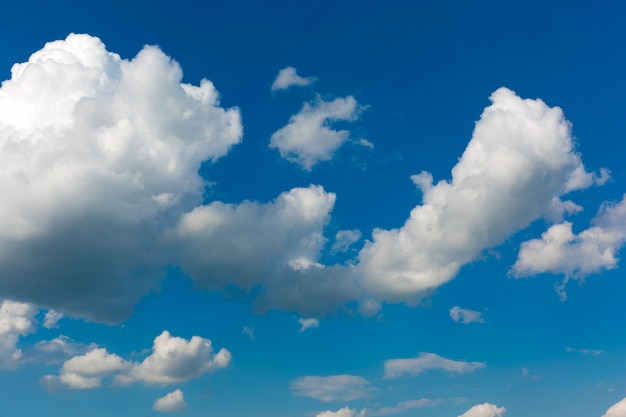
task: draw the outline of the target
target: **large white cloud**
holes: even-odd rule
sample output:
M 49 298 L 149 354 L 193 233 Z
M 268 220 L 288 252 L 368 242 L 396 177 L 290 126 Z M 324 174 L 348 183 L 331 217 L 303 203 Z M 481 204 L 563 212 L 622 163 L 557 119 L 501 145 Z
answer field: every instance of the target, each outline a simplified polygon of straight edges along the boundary
M 166 412 L 179 412 L 184 410 L 187 406 L 186 401 L 185 403 L 183 392 L 179 389 L 174 390 L 176 391 L 171 392 L 160 398 L 155 401 L 153 408 L 155 411 Z
M 592 222 L 593 226 L 577 234 L 573 233 L 571 222 L 564 222 L 554 225 L 541 235 L 541 239 L 534 239 L 523 243 L 519 252 L 518 257 L 512 269 L 513 275 L 519 277 L 548 272 L 555 274 L 562 274 L 572 278 L 583 278 L 588 275 L 602 270 L 616 268 L 618 261 L 617 254 L 626 240 L 626 195 L 618 204 L 604 204 Z
M 496 405 L 488 403 L 484 403 L 482 404 L 476 405 L 471 408 L 467 411 L 458 417 L 501 417 L 505 414 L 506 410 L 504 407 L 497 407 Z
M 569 124 L 559 107 L 550 108 L 541 100 L 522 99 L 506 88 L 500 88 L 491 95 L 492 105 L 486 108 L 476 126 L 471 140 L 461 158 L 452 170 L 452 180 L 433 183 L 432 174 L 423 172 L 412 179 L 423 192 L 423 203 L 412 210 L 409 218 L 401 228 L 389 230 L 376 229 L 373 233 L 373 240 L 366 243 L 359 255 L 359 266 L 365 288 L 371 293 L 387 301 L 416 302 L 420 295 L 439 286 L 453 278 L 462 266 L 473 260 L 485 249 L 500 243 L 514 232 L 529 225 L 534 220 L 543 216 L 552 218 L 581 209 L 573 203 L 560 200 L 561 196 L 575 189 L 583 188 L 605 180 L 587 172 L 573 146 Z
M 444 370 L 453 373 L 470 373 L 474 371 L 485 367 L 485 362 L 470 362 L 447 359 L 433 353 L 421 353 L 418 357 L 414 358 L 393 359 L 385 361 L 385 371 L 384 378 L 388 379 L 397 378 L 403 376 L 415 376 L 420 374 L 429 370 Z
M 159 251 L 155 244 L 164 226 L 202 200 L 203 181 L 196 172 L 203 161 L 220 158 L 243 137 L 238 109 L 221 109 L 216 89 L 205 79 L 197 86 L 181 83 L 181 67 L 156 47 L 146 46 L 134 59 L 126 60 L 108 51 L 97 37 L 71 34 L 67 39 L 48 43 L 24 63 L 13 65 L 11 79 L 2 83 L 0 96 L 0 194 L 7 196 L 0 206 L 0 296 L 26 301 L 95 320 L 113 322 L 128 316 L 135 301 L 150 288 L 159 272 Z
M 314 103 L 305 103 L 300 112 L 290 118 L 289 123 L 271 135 L 269 147 L 278 149 L 282 157 L 298 164 L 305 170 L 309 171 L 317 162 L 330 160 L 334 154 L 349 137 L 350 133 L 346 130 L 335 130 L 330 126 L 331 122 L 340 121 L 352 121 L 357 119 L 361 109 L 354 97 L 348 96 L 344 98 L 337 98 L 332 101 L 327 102 L 318 97 Z
M 29 304 L 5 300 L 0 305 L 0 369 L 6 369 L 13 368 L 18 365 L 22 356 L 22 350 L 17 347 L 19 338 L 33 332 L 36 326 L 35 316 L 37 312 L 36 308 Z
M 624 398 L 609 408 L 606 412 L 602 417 L 626 417 L 626 398 Z
M 297 395 L 316 399 L 323 402 L 346 401 L 350 401 L 367 397 L 376 390 L 365 378 L 357 376 L 343 374 L 323 377 L 319 376 L 307 376 L 298 378 L 290 383 L 290 389 Z
M 60 382 L 73 389 L 88 389 L 100 387 L 102 384 L 102 378 L 111 374 L 128 369 L 130 366 L 130 362 L 126 361 L 117 355 L 109 353 L 103 348 L 96 348 L 83 355 L 75 356 L 65 362 L 62 366 L 59 377 Z

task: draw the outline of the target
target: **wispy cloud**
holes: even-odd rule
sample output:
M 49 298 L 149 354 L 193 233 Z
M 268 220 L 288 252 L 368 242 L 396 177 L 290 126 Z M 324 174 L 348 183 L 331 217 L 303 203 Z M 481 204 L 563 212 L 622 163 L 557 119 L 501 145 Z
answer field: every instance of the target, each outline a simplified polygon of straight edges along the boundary
M 400 359 L 392 359 L 386 361 L 384 367 L 385 371 L 384 376 L 385 379 L 391 379 L 406 376 L 416 376 L 424 372 L 431 370 L 441 370 L 457 374 L 469 373 L 483 368 L 487 365 L 483 362 L 469 362 L 447 359 L 433 353 L 421 353 L 418 357 L 414 358 Z

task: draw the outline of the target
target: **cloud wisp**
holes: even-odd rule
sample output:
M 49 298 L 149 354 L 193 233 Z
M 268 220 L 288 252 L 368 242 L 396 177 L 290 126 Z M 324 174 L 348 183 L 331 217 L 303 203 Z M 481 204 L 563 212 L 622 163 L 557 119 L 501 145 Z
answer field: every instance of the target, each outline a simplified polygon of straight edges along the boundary
M 468 324 L 473 323 L 484 323 L 484 319 L 482 317 L 482 313 L 472 310 L 460 308 L 459 306 L 455 306 L 450 309 L 449 314 L 452 320 L 456 323 Z
M 483 362 L 469 362 L 447 359 L 433 353 L 421 353 L 418 357 L 414 358 L 398 359 L 387 360 L 384 365 L 385 370 L 384 375 L 384 379 L 392 379 L 407 376 L 416 376 L 430 370 L 441 370 L 458 374 L 470 373 L 483 368 L 487 365 Z
M 271 87 L 271 91 L 285 90 L 293 86 L 306 86 L 311 84 L 317 79 L 314 77 L 303 77 L 297 74 L 296 68 L 289 66 L 280 70 L 278 74 Z
M 307 376 L 296 379 L 290 383 L 290 388 L 295 395 L 312 398 L 323 402 L 352 401 L 370 396 L 376 389 L 364 378 L 357 376 L 343 374 L 323 377 L 321 376 Z

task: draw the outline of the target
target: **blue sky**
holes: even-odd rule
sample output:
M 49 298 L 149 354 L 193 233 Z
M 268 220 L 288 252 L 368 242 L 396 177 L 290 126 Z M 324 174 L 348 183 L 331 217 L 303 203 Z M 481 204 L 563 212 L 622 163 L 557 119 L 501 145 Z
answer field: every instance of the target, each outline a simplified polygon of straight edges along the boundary
M 441 2 L 271 1 L 194 2 L 183 0 L 174 4 L 112 1 L 98 5 L 67 1 L 27 5 L 2 0 L 0 122 L 0 416 L 153 416 L 366 417 L 393 415 L 423 417 L 626 416 L 626 347 L 622 247 L 626 241 L 626 177 L 623 165 L 626 109 L 625 6 L 618 2 Z

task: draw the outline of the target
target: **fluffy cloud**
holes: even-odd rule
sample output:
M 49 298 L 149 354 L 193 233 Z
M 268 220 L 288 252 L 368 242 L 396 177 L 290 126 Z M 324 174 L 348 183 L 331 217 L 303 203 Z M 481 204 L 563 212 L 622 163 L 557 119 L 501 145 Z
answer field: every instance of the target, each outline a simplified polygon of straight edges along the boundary
M 165 331 L 155 338 L 151 354 L 139 363 L 126 360 L 101 348 L 95 347 L 85 354 L 75 356 L 63 363 L 58 376 L 48 375 L 43 378 L 44 384 L 54 384 L 59 382 L 72 389 L 88 389 L 102 386 L 102 380 L 106 377 L 112 378 L 117 385 L 125 386 L 137 382 L 143 382 L 149 385 L 168 385 L 186 381 L 200 376 L 210 371 L 228 366 L 233 357 L 228 350 L 222 349 L 215 354 L 210 340 L 195 335 L 188 341 L 182 338 L 171 336 L 169 332 Z
M 269 147 L 278 149 L 282 157 L 290 161 L 297 163 L 305 170 L 309 171 L 317 162 L 330 160 L 337 149 L 348 140 L 350 133 L 346 130 L 335 130 L 330 127 L 330 123 L 336 121 L 352 121 L 357 119 L 361 109 L 354 97 L 349 96 L 344 98 L 337 98 L 329 102 L 324 101 L 318 97 L 314 103 L 305 103 L 300 112 L 290 118 L 289 123 L 274 133 L 271 137 Z
M 499 408 L 493 404 L 485 403 L 474 406 L 470 409 L 458 417 L 502 417 L 507 410 L 503 407 Z
M 364 417 L 366 413 L 363 409 L 360 413 L 355 409 L 351 409 L 347 406 L 336 411 L 327 410 L 320 413 L 316 414 L 316 417 Z
M 346 401 L 350 401 L 367 397 L 375 390 L 366 379 L 356 376 L 343 374 L 325 377 L 315 376 L 307 376 L 296 379 L 290 383 L 290 389 L 297 395 L 316 399 L 323 402 Z
M 470 373 L 474 371 L 485 367 L 485 362 L 472 362 L 458 361 L 444 358 L 434 353 L 421 353 L 418 357 L 414 358 L 400 359 L 395 359 L 387 360 L 384 365 L 385 371 L 384 378 L 388 379 L 397 378 L 403 376 L 415 376 L 429 370 L 443 370 L 452 373 Z
M 180 389 L 176 389 L 176 390 L 155 401 L 153 408 L 155 411 L 166 412 L 179 412 L 184 410 L 187 406 L 187 405 L 184 399 L 183 393 Z
M 319 320 L 318 320 L 314 318 L 301 318 L 297 321 L 301 324 L 300 332 L 303 332 L 308 329 L 313 328 L 319 327 Z
M 562 274 L 574 278 L 583 278 L 588 275 L 606 269 L 616 268 L 618 260 L 616 256 L 626 240 L 626 195 L 620 202 L 615 204 L 604 204 L 592 222 L 593 226 L 575 235 L 572 230 L 572 223 L 566 221 L 552 226 L 540 238 L 524 242 L 521 247 L 518 257 L 512 269 L 512 274 L 517 277 L 527 276 L 547 272 L 555 274 Z
M 485 323 L 481 316 L 481 313 L 476 311 L 460 308 L 459 306 L 455 306 L 450 309 L 449 314 L 453 321 L 457 323 L 469 324 L 472 323 Z
M 17 343 L 20 337 L 31 333 L 36 328 L 36 322 L 34 318 L 37 312 L 35 308 L 29 304 L 5 300 L 0 305 L 0 369 L 14 368 L 19 362 L 22 355 L 22 350 L 17 347 Z
M 196 174 L 202 161 L 218 159 L 242 138 L 242 130 L 238 109 L 221 109 L 216 89 L 205 79 L 197 86 L 181 83 L 181 67 L 156 47 L 146 46 L 134 59 L 126 60 L 107 50 L 97 37 L 71 34 L 67 39 L 48 43 L 24 63 L 13 65 L 11 79 L 2 83 L 0 97 L 0 193 L 12 196 L 0 203 L 0 296 L 31 302 L 63 312 L 99 321 L 116 322 L 128 316 L 137 298 L 146 293 L 159 275 L 160 251 L 156 243 L 163 227 L 202 200 L 203 180 Z
M 626 417 L 626 398 L 622 399 L 622 400 L 610 407 L 602 417 Z
M 287 89 L 292 86 L 305 86 L 310 84 L 315 81 L 315 77 L 302 77 L 298 75 L 295 68 L 290 66 L 284 68 L 280 70 L 276 78 L 271 87 L 271 91 L 275 91 Z
M 476 126 L 471 140 L 461 158 L 452 170 L 452 179 L 434 184 L 432 175 L 426 172 L 413 176 L 413 182 L 423 191 L 423 203 L 412 210 L 409 218 L 401 228 L 389 230 L 374 229 L 372 241 L 368 241 L 359 255 L 359 269 L 363 276 L 363 285 L 367 291 L 387 301 L 415 303 L 420 296 L 452 279 L 463 265 L 471 261 L 485 249 L 500 243 L 514 232 L 527 226 L 538 217 L 559 215 L 579 209 L 574 203 L 561 201 L 560 197 L 575 189 L 583 188 L 602 181 L 586 171 L 573 146 L 569 124 L 559 107 L 550 108 L 540 100 L 522 99 L 506 88 L 500 88 L 491 95 L 492 105 L 486 108 Z

